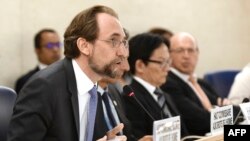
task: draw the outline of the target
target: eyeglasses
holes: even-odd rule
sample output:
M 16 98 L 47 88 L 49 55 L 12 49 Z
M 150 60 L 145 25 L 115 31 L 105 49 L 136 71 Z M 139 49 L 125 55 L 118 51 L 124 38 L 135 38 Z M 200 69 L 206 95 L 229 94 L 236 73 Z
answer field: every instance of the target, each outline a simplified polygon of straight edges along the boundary
M 49 49 L 52 49 L 54 47 L 60 48 L 62 45 L 63 44 L 59 42 L 53 43 L 54 42 L 50 42 L 46 44 L 45 43 L 45 47 Z
M 111 43 L 113 47 L 113 48 L 117 48 L 120 47 L 121 43 L 125 48 L 128 48 L 128 40 L 124 40 L 120 41 L 115 39 L 105 40 L 98 39 L 96 40 L 103 41 L 109 43 Z
M 169 67 L 167 68 L 169 68 L 172 63 L 172 59 L 169 59 L 165 61 L 161 61 L 148 59 L 148 60 L 145 61 L 149 62 L 159 64 L 161 68 Z
M 170 49 L 170 52 L 174 52 L 180 54 L 182 54 L 187 51 L 189 55 L 190 54 L 193 54 L 197 52 L 198 50 L 198 48 L 186 48 L 188 49 L 181 48 L 178 48 L 174 49 Z

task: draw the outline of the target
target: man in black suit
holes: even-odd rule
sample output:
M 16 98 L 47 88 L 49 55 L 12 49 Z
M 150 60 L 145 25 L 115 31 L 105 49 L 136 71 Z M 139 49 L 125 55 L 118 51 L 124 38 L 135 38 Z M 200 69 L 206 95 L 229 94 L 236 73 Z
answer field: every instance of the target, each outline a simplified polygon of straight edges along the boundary
M 121 96 L 122 96 L 121 92 L 120 91 L 115 84 L 119 84 L 121 78 L 122 80 L 122 76 L 120 76 L 116 78 L 108 78 L 106 77 L 98 81 L 98 91 L 101 97 L 99 102 L 98 110 L 97 111 L 101 112 L 103 115 L 103 124 L 102 126 L 98 125 L 98 128 L 97 126 L 94 134 L 99 134 L 104 133 L 116 126 L 117 124 L 122 123 L 124 124 L 124 128 L 120 134 L 122 134 L 126 136 L 128 141 L 153 141 L 152 136 L 147 135 L 139 139 L 138 139 L 133 135 L 131 126 L 130 122 L 127 118 L 125 113 L 124 102 Z M 129 71 L 129 65 L 127 59 L 122 62 L 122 64 L 124 73 L 128 71 Z M 99 104 L 99 103 L 103 103 L 101 104 Z
M 210 111 L 213 107 L 213 105 L 219 105 L 217 106 L 227 105 L 231 103 L 226 99 L 222 100 L 216 93 L 207 83 L 202 80 L 197 78 L 195 74 L 195 68 L 197 64 L 199 52 L 198 46 L 196 41 L 194 37 L 188 33 L 177 33 L 171 37 L 170 44 L 170 55 L 172 59 L 172 68 L 171 68 L 165 84 L 161 87 L 164 91 L 169 93 L 172 97 L 184 119 L 185 124 L 186 123 L 189 133 L 195 135 L 203 135 L 208 132 L 210 132 Z
M 96 112 L 97 101 L 96 82 L 105 76 L 113 78 L 122 74 L 121 66 L 121 62 L 126 59 L 127 41 L 122 27 L 115 12 L 111 8 L 104 6 L 94 6 L 81 12 L 74 18 L 64 34 L 65 58 L 51 65 L 45 69 L 37 73 L 29 80 L 20 93 L 17 99 L 12 117 L 8 134 L 8 141 L 90 141 L 94 140 L 93 133 L 94 121 L 99 118 Z M 108 135 L 114 135 L 122 130 L 123 126 L 122 123 L 108 133 Z M 108 136 L 104 136 L 101 140 L 106 140 Z M 126 141 L 126 137 L 120 139 Z
M 37 66 L 35 68 L 19 78 L 18 79 L 15 86 L 15 90 L 17 94 L 19 93 L 21 89 L 31 76 L 40 70 L 44 69 L 45 68 L 49 65 L 59 60 L 61 56 L 61 48 L 62 44 L 61 44 L 59 36 L 55 30 L 46 28 L 41 30 L 35 35 L 34 42 L 35 51 L 39 62 Z
M 134 94 L 140 102 L 148 111 L 150 114 L 149 116 L 138 104 L 135 100 L 127 96 L 124 96 L 125 105 L 126 111 L 127 116 L 130 121 L 132 125 L 133 133 L 138 139 L 146 135 L 152 135 L 153 131 L 153 121 L 175 116 L 179 115 L 179 114 L 170 96 L 166 93 L 162 93 L 160 94 L 155 92 L 156 88 L 158 89 L 164 83 L 165 83 L 171 61 L 169 55 L 168 48 L 164 42 L 163 38 L 157 35 L 146 33 L 133 36 L 129 42 L 129 49 L 130 55 L 128 59 L 130 67 L 130 71 L 133 75 L 133 79 L 130 87 L 134 90 Z M 187 135 L 184 125 L 183 125 L 182 136 Z M 163 98 L 164 102 L 160 103 Z

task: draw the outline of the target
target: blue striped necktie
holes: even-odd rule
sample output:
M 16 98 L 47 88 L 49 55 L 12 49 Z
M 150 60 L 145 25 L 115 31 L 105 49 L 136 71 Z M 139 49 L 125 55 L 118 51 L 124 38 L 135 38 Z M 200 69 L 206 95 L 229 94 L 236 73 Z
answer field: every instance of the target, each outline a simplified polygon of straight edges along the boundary
M 87 130 L 86 141 L 92 141 L 93 137 L 94 127 L 96 114 L 97 104 L 97 89 L 95 85 L 94 86 L 88 93 L 90 94 L 90 97 L 91 95 L 89 102 L 88 115 L 87 119 L 88 117 L 87 122 L 87 128 L 86 128 Z

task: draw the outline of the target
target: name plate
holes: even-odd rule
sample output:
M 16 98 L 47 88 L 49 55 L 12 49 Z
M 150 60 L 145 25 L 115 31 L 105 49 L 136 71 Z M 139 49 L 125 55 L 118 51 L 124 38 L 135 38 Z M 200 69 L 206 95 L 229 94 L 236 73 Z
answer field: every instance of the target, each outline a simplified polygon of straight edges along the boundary
M 250 102 L 245 103 L 239 104 L 239 105 L 244 116 L 246 121 L 247 121 L 247 124 L 250 124 Z
M 181 135 L 180 131 L 181 129 L 180 116 L 175 116 L 177 117 L 173 117 L 161 120 L 154 121 L 153 128 L 153 137 L 154 141 L 180 141 Z
M 233 109 L 232 105 L 227 105 L 229 106 L 218 107 L 214 109 L 211 110 L 211 115 L 210 130 L 212 135 L 222 132 L 223 132 L 224 126 L 225 125 L 232 125 L 233 123 Z

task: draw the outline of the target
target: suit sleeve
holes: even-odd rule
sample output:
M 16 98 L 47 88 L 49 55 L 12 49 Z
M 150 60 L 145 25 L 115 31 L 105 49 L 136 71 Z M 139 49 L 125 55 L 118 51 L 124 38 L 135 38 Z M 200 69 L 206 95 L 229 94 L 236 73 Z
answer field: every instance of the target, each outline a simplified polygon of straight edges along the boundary
M 163 85 L 162 88 L 165 91 L 170 94 L 172 98 L 176 104 L 179 111 L 183 117 L 185 123 L 190 134 L 203 135 L 208 132 L 210 131 L 210 113 L 198 104 L 189 98 L 191 97 L 187 96 L 189 95 L 186 90 L 185 92 L 180 85 L 173 80 L 169 79 L 166 84 Z
M 50 127 L 52 120 L 52 113 L 56 111 L 53 110 L 53 102 L 55 103 L 55 101 L 52 101 L 54 99 L 52 93 L 54 93 L 53 90 L 53 85 L 51 85 L 46 81 L 42 79 L 35 79 L 33 80 L 27 84 L 18 96 L 16 103 L 14 107 L 14 110 L 10 124 L 10 128 L 8 134 L 8 141 L 40 141 L 44 140 L 47 129 Z
M 201 79 L 199 79 L 198 82 L 208 97 L 212 105 L 217 105 L 217 98 L 219 98 L 220 97 L 216 91 L 205 81 Z
M 153 122 L 146 114 L 141 107 L 140 108 L 134 99 L 127 96 L 124 96 L 125 107 L 126 115 L 130 122 L 131 122 L 132 128 L 132 134 L 133 134 L 135 138 L 140 138 L 146 135 L 150 135 L 152 134 L 152 130 L 151 132 Z M 150 124 L 150 128 L 149 126 Z M 143 117 L 145 118 L 142 118 Z M 148 124 L 145 124 L 146 123 Z

